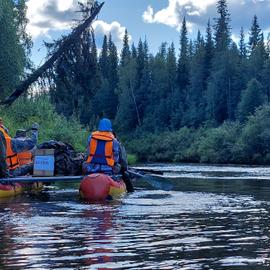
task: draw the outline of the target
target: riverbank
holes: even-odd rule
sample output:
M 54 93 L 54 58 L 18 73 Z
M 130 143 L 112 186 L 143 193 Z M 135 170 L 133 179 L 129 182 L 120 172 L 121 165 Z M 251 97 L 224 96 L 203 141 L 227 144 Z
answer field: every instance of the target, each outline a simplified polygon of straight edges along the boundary
M 214 127 L 208 124 L 197 129 L 184 127 L 176 131 L 169 131 L 161 133 L 145 133 L 135 132 L 141 136 L 131 134 L 119 134 L 119 137 L 123 142 L 126 147 L 129 154 L 129 163 L 134 164 L 138 162 L 183 162 L 196 163 L 229 164 L 257 164 L 266 165 L 270 164 L 270 105 L 265 105 L 259 109 L 243 123 L 237 122 L 226 122 L 218 127 Z M 49 140 L 59 140 L 69 143 L 74 146 L 77 151 L 84 151 L 90 130 L 82 126 L 76 118 L 67 119 L 55 112 L 54 106 L 50 103 L 49 98 L 44 95 L 41 95 L 31 99 L 21 99 L 14 103 L 9 109 L 3 108 L 0 109 L 0 115 L 4 120 L 5 124 L 10 130 L 13 136 L 17 129 L 28 128 L 34 122 L 40 123 L 40 132 L 39 143 Z
M 218 127 L 211 127 L 205 126 L 197 129 L 184 127 L 177 131 L 173 132 L 166 132 L 158 134 L 145 134 L 139 138 L 135 138 L 126 142 L 127 148 L 129 152 L 135 154 L 139 162 L 188 162 L 195 163 L 232 164 L 260 164 L 264 165 L 270 164 L 270 105 L 265 105 L 257 110 L 254 115 L 250 116 L 245 123 L 235 122 L 226 122 L 222 125 Z

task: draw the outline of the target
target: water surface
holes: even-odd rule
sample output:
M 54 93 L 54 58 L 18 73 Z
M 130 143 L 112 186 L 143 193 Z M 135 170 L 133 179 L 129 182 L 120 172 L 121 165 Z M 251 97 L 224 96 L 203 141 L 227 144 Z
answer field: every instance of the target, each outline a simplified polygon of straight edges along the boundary
M 0 269 L 142 269 L 270 269 L 270 216 L 270 183 L 267 179 L 270 174 L 270 169 L 265 167 L 205 166 L 185 165 L 163 165 L 159 164 L 147 167 L 158 170 L 163 169 L 167 172 L 164 177 L 174 185 L 171 191 L 156 190 L 140 180 L 136 181 L 137 191 L 116 202 L 103 204 L 86 204 L 79 200 L 76 184 L 52 188 L 38 196 L 22 196 L 8 200 L 0 200 Z

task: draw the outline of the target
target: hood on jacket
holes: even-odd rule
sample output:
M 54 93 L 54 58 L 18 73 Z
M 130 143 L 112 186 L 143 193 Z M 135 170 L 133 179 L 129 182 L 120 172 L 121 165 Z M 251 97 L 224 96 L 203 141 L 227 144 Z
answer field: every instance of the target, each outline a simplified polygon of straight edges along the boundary
M 112 132 L 112 125 L 110 120 L 106 118 L 104 118 L 99 121 L 98 130 L 101 131 L 107 131 Z

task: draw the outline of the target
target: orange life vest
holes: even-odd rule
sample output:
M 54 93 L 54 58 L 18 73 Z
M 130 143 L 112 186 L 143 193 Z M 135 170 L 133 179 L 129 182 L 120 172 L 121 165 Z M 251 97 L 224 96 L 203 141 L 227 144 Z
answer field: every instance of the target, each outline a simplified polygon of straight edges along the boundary
M 114 135 L 110 132 L 104 132 L 96 131 L 91 134 L 91 138 L 89 146 L 89 155 L 86 162 L 91 163 L 103 165 L 107 165 L 113 167 L 115 163 L 113 152 L 113 140 L 115 139 Z
M 9 169 L 13 170 L 19 167 L 19 162 L 17 153 L 13 152 L 11 145 L 11 141 L 12 139 L 9 135 L 5 130 L 4 128 L 0 126 L 0 131 L 4 136 L 6 144 L 6 161 Z
M 26 151 L 24 152 L 18 153 L 19 165 L 21 166 L 23 165 L 30 164 L 32 161 L 33 156 L 31 151 Z

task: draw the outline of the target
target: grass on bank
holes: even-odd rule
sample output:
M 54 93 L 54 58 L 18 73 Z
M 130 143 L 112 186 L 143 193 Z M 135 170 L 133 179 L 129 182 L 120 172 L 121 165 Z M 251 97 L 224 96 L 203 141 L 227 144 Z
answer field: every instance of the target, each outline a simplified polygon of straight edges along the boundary
M 173 132 L 166 132 L 158 134 L 145 134 L 139 138 L 127 142 L 127 149 L 132 153 L 136 154 L 139 161 L 164 162 L 192 162 L 222 164 L 232 163 L 239 164 L 270 164 L 270 105 L 264 105 L 256 110 L 255 114 L 250 116 L 245 123 L 235 122 L 226 122 L 221 126 L 213 128 L 202 127 L 198 129 L 184 127 L 177 131 Z
M 11 107 L 0 107 L 0 115 L 3 119 L 5 124 L 9 129 L 12 136 L 14 136 L 17 129 L 27 129 L 31 127 L 32 123 L 36 122 L 40 125 L 39 132 L 39 143 L 50 140 L 58 140 L 70 143 L 79 151 L 84 151 L 85 149 L 89 132 L 86 128 L 82 127 L 75 118 L 67 120 L 64 116 L 57 114 L 53 106 L 50 102 L 48 96 L 41 95 L 31 99 L 19 98 Z
M 128 134 L 124 134 L 124 138 L 128 138 L 124 142 L 129 153 L 128 158 L 129 164 L 134 164 L 139 161 L 164 162 L 190 162 L 213 163 L 264 164 L 270 164 L 270 105 L 264 105 L 256 110 L 255 114 L 250 116 L 244 123 L 234 122 L 226 122 L 221 126 L 213 128 L 202 127 L 198 129 L 184 127 L 177 131 L 154 134 L 143 133 L 139 138 L 130 139 Z M 39 143 L 49 140 L 58 140 L 67 142 L 74 146 L 77 151 L 84 152 L 87 141 L 87 137 L 90 131 L 84 127 L 74 118 L 67 120 L 64 116 L 58 115 L 55 111 L 54 107 L 50 102 L 47 96 L 41 95 L 31 99 L 20 98 L 10 107 L 0 107 L 0 115 L 4 120 L 6 126 L 10 129 L 11 135 L 14 135 L 17 129 L 26 128 L 30 128 L 33 122 L 40 123 Z

